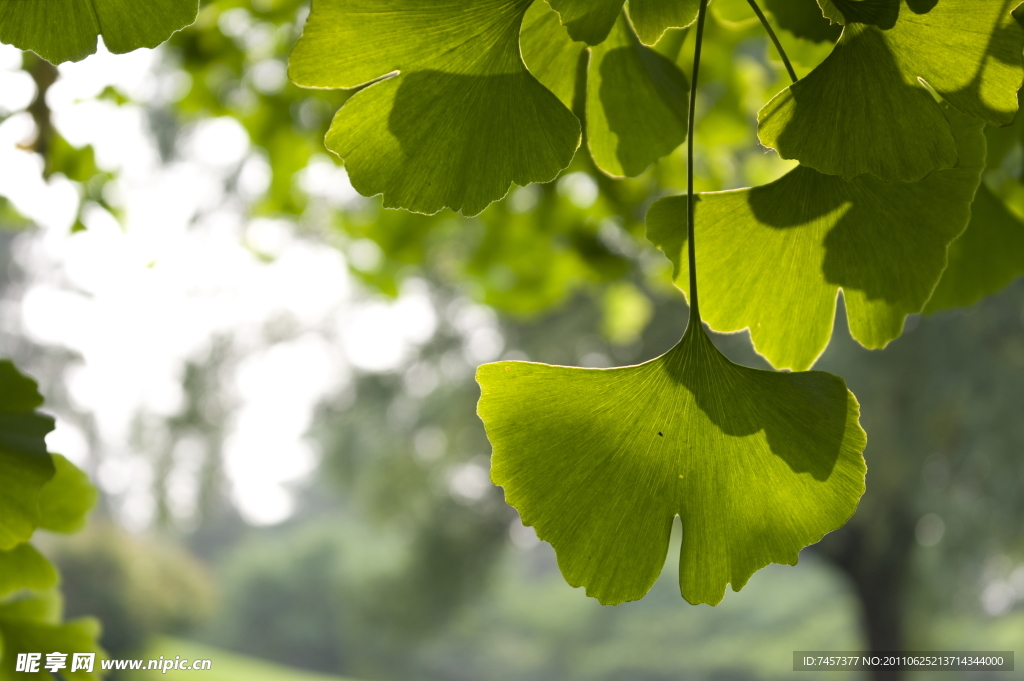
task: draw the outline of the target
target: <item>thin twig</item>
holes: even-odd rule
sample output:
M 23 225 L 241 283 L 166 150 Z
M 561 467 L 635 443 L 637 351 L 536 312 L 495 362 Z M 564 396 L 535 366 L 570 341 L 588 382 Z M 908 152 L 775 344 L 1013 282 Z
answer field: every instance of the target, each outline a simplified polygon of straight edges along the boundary
M 748 0 L 748 2 L 762 24 L 776 48 L 793 82 L 797 82 L 798 78 L 792 65 L 775 32 L 755 0 Z
M 699 310 L 696 271 L 694 228 L 695 204 L 693 170 L 695 115 L 695 106 L 699 76 L 700 63 L 708 0 L 700 0 L 697 24 L 688 113 L 687 132 L 687 233 L 688 238 L 690 323 L 689 328 L 699 328 L 701 321 Z
M 35 138 L 19 146 L 24 149 L 38 153 L 44 161 L 44 172 L 48 177 L 52 163 L 49 157 L 51 143 L 54 132 L 51 111 L 47 102 L 47 94 L 49 89 L 58 79 L 59 73 L 56 67 L 46 60 L 26 51 L 23 56 L 24 64 L 24 70 L 29 73 L 36 85 L 36 95 L 32 103 L 26 109 L 32 117 L 36 127 Z

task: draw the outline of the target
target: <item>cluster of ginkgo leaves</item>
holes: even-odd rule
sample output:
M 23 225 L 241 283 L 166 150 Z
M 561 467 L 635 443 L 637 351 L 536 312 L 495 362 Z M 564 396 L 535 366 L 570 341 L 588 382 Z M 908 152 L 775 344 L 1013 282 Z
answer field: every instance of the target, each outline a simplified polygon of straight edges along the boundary
M 824 0 L 803 10 L 844 27 L 829 58 L 766 104 L 758 116 L 760 142 L 801 165 L 767 187 L 659 200 L 648 214 L 648 237 L 672 259 L 683 291 L 701 282 L 708 326 L 721 332 L 749 328 L 755 348 L 778 368 L 807 371 L 828 344 L 841 289 L 852 335 L 867 347 L 880 348 L 900 335 L 906 316 L 923 311 L 944 272 L 950 245 L 967 227 L 985 163 L 984 125 L 1012 124 L 1024 73 L 1024 35 L 1007 0 Z M 681 591 L 689 602 L 715 603 L 769 562 L 794 563 L 799 550 L 847 521 L 863 492 L 865 436 L 858 423 L 858 405 L 841 380 L 819 372 L 778 374 L 737 367 L 716 352 L 703 330 L 693 290 L 691 327 L 676 349 L 644 365 L 604 371 L 507 362 L 480 367 L 480 411 L 493 447 L 492 476 L 527 523 L 554 546 L 566 580 L 609 604 L 642 597 L 660 573 L 675 515 L 682 519 Z M 326 142 L 345 162 L 354 186 L 365 195 L 383 194 L 384 205 L 433 214 L 444 207 L 474 215 L 516 185 L 552 180 L 569 163 L 584 138 L 594 163 L 609 175 L 636 175 L 686 139 L 687 78 L 651 47 L 667 29 L 702 24 L 707 2 L 588 0 L 393 1 L 317 0 L 292 57 L 289 70 L 294 82 L 308 87 L 361 88 L 337 113 Z
M 15 668 L 18 653 L 89 652 L 103 654 L 98 645 L 99 623 L 88 618 L 62 623 L 60 594 L 56 589 L 60 579 L 56 569 L 30 542 L 37 529 L 64 533 L 77 532 L 84 524 L 86 514 L 95 503 L 97 494 L 84 473 L 61 455 L 48 453 L 44 439 L 54 426 L 53 419 L 36 411 L 43 401 L 34 381 L 21 374 L 10 361 L 0 361 L 0 480 L 4 481 L 0 494 L 0 651 L 0 679 L 18 678 Z M 97 661 L 92 672 L 63 670 L 62 674 L 70 680 L 99 678 Z
M 540 537 L 553 544 L 566 579 L 608 604 L 642 597 L 662 569 L 674 517 L 682 518 L 681 591 L 688 602 L 716 603 L 769 562 L 795 563 L 800 550 L 850 518 L 864 490 L 864 445 L 857 401 L 840 378 L 808 370 L 829 342 L 841 289 L 852 335 L 867 347 L 880 348 L 901 334 L 906 315 L 971 302 L 980 279 L 993 289 L 1021 270 L 1004 249 L 1019 224 L 981 181 L 986 164 L 985 127 L 1012 124 L 1024 71 L 1024 31 L 1013 16 L 1015 0 L 764 0 L 780 26 L 819 41 L 841 29 L 832 52 L 817 68 L 766 103 L 757 119 L 760 142 L 801 165 L 770 185 L 734 191 L 661 199 L 648 212 L 648 237 L 674 262 L 676 283 L 691 299 L 691 327 L 673 351 L 641 366 L 596 371 L 508 361 L 480 367 L 480 412 L 493 447 L 493 479 Z M 334 119 L 325 143 L 345 162 L 353 186 L 365 196 L 381 194 L 385 206 L 430 214 L 447 208 L 474 216 L 516 186 L 555 179 L 584 145 L 595 166 L 612 177 L 635 176 L 692 137 L 697 58 L 690 78 L 653 47 L 669 29 L 691 28 L 700 46 L 708 0 L 314 0 L 302 36 L 291 54 L 289 74 L 301 86 L 352 91 Z M 98 34 L 113 53 L 157 44 L 196 17 L 196 0 L 159 0 L 129 8 L 120 0 L 40 0 L 0 3 L 0 39 L 56 62 L 82 58 L 95 50 Z M 755 347 L 781 374 L 731 364 L 712 345 L 701 322 L 720 332 L 749 329 Z M 697 281 L 703 294 L 703 317 L 697 306 Z M 770 25 L 753 0 L 751 10 Z

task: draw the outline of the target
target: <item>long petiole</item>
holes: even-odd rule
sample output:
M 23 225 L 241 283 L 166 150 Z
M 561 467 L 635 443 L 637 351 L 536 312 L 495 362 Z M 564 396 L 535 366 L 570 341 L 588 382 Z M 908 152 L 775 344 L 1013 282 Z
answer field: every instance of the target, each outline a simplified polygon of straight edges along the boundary
M 687 236 L 688 240 L 690 328 L 699 327 L 701 320 L 699 311 L 696 268 L 694 229 L 695 205 L 693 170 L 695 116 L 695 106 L 699 76 L 700 63 L 708 0 L 700 0 L 697 24 L 687 123 Z
M 797 82 L 798 78 L 793 67 L 776 34 L 759 6 L 755 0 L 748 0 L 748 2 L 762 24 L 776 48 L 793 82 Z

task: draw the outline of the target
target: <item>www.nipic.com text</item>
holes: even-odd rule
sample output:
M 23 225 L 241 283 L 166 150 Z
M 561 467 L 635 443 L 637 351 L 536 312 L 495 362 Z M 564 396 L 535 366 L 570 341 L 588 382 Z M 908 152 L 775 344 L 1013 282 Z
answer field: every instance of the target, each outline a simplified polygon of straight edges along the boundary
M 96 653 L 69 653 L 54 652 L 44 655 L 40 653 L 18 653 L 15 672 L 38 673 L 42 668 L 54 674 L 61 670 L 94 672 Z M 173 670 L 184 670 L 188 671 L 211 670 L 213 661 L 206 659 L 181 659 L 179 655 L 172 659 L 161 656 L 159 659 L 141 660 L 115 659 L 100 659 L 101 670 L 158 670 L 164 673 Z

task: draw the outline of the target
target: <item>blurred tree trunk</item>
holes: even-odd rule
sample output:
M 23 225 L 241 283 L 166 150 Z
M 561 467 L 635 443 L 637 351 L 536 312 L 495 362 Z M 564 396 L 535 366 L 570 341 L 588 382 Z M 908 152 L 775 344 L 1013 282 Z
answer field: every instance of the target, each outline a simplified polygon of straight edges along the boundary
M 50 161 L 49 157 L 50 143 L 53 133 L 53 126 L 50 109 L 46 100 L 48 90 L 56 81 L 60 77 L 57 68 L 45 60 L 27 51 L 23 55 L 24 68 L 31 76 L 36 86 L 36 95 L 27 110 L 32 117 L 36 127 L 35 138 L 21 147 L 37 153 L 44 159 L 45 169 L 49 169 Z
M 861 606 L 862 623 L 868 650 L 872 654 L 905 651 L 905 638 L 906 586 L 908 581 L 914 534 L 914 526 L 905 510 L 889 508 L 888 512 L 871 518 L 869 522 L 857 522 L 856 518 L 843 529 L 831 535 L 820 545 L 821 553 L 850 579 Z M 905 675 L 899 668 L 879 668 L 870 672 L 874 681 L 901 681 Z

